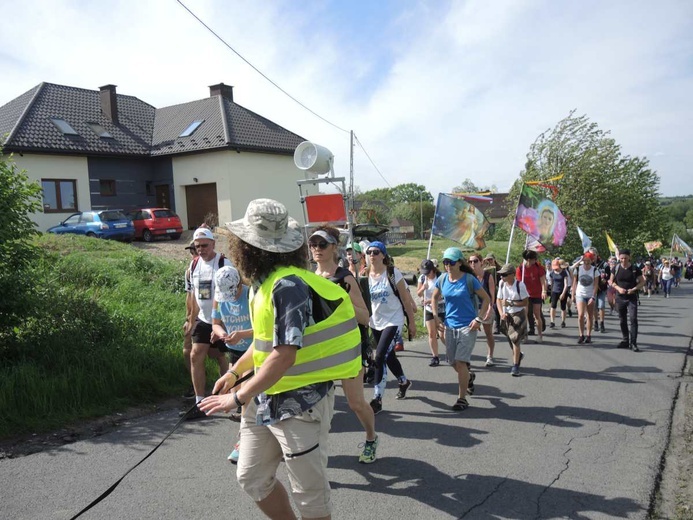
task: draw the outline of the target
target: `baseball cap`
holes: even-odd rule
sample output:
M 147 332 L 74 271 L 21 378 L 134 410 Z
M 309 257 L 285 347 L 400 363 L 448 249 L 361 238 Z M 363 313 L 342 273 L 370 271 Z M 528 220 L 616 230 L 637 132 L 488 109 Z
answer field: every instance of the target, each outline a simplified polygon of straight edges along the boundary
M 213 235 L 210 229 L 201 227 L 197 229 L 196 229 L 193 234 L 193 240 L 204 239 L 215 240 Z
M 459 248 L 455 247 L 450 247 L 445 250 L 443 254 L 443 258 L 448 260 L 455 261 L 463 260 L 464 256 Z
M 347 250 L 352 249 L 357 252 L 362 253 L 362 249 L 359 243 L 351 243 L 351 242 L 347 244 L 345 249 Z
M 421 265 L 420 270 L 422 274 L 428 274 L 434 269 L 434 265 L 432 261 L 428 259 L 427 259 L 423 261 Z
M 498 274 L 502 276 L 504 275 L 511 274 L 515 274 L 516 271 L 515 266 L 509 263 L 505 263 L 498 272 Z

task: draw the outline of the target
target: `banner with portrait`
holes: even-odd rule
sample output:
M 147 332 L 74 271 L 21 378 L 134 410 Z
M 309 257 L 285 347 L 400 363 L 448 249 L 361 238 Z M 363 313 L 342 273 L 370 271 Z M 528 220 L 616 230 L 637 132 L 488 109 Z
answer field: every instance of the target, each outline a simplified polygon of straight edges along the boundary
M 663 245 L 661 241 L 651 241 L 649 242 L 645 242 L 644 245 L 645 248 L 648 253 L 651 253 L 656 250 L 662 247 L 662 245 Z
M 672 250 L 678 252 L 686 253 L 688 256 L 693 254 L 692 248 L 675 233 L 672 240 Z
M 486 247 L 484 237 L 490 225 L 483 213 L 477 208 L 462 198 L 440 193 L 438 199 L 432 229 L 432 234 L 450 239 L 459 243 L 464 248 L 478 250 Z
M 567 232 L 566 219 L 556 204 L 535 189 L 525 184 L 523 185 L 515 219 L 515 225 L 537 240 L 548 250 L 561 246 L 565 240 Z

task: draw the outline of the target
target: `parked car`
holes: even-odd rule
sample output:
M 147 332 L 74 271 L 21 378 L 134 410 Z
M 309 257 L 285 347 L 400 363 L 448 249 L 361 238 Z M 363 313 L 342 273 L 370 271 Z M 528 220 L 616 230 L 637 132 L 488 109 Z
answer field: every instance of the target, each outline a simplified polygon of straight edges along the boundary
M 152 242 L 156 236 L 170 236 L 173 241 L 179 239 L 183 231 L 182 224 L 177 214 L 168 208 L 147 208 L 134 211 L 130 213 L 135 229 L 135 238 L 140 238 L 147 242 Z
M 88 211 L 75 213 L 70 216 L 59 224 L 48 229 L 47 232 L 60 234 L 65 233 L 79 234 L 94 237 L 121 240 L 128 242 L 133 240 L 135 229 L 131 220 L 121 210 L 102 210 L 100 211 Z

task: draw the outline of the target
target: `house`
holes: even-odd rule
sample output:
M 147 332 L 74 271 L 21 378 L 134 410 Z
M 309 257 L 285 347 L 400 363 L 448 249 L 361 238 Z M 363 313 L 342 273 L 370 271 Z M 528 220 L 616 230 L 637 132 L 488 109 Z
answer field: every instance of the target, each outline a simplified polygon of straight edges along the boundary
M 108 208 L 128 210 L 140 207 L 170 207 L 179 214 L 185 228 L 194 228 L 204 221 L 226 222 L 243 217 L 249 200 L 261 197 L 275 198 L 285 204 L 291 215 L 300 220 L 303 215 L 296 180 L 312 178 L 293 164 L 293 151 L 304 138 L 233 102 L 233 87 L 221 83 L 210 87 L 210 97 L 158 109 L 135 97 L 116 93 L 116 85 L 105 85 L 97 91 L 48 83 L 41 83 L 0 108 L 0 141 L 4 140 L 4 153 L 13 153 L 15 163 L 43 186 L 43 211 L 32 216 L 41 231 L 53 226 L 74 212 Z
M 395 218 L 389 223 L 390 232 L 393 236 L 397 235 L 407 239 L 411 239 L 415 238 L 414 233 L 414 223 L 405 219 Z

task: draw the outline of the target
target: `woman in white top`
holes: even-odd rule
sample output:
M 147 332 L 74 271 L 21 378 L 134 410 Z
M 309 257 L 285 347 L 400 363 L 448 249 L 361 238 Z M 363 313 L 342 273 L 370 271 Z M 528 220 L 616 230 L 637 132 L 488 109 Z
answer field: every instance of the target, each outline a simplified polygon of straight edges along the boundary
M 388 277 L 389 262 L 385 245 L 379 241 L 375 241 L 369 244 L 366 254 L 370 260 L 369 275 L 369 286 L 372 310 L 372 315 L 369 323 L 377 344 L 374 361 L 375 367 L 375 395 L 370 404 L 376 414 L 382 410 L 382 397 L 384 393 L 385 381 L 385 363 L 389 367 L 393 375 L 397 377 L 399 386 L 398 399 L 404 399 L 411 382 L 406 377 L 394 350 L 396 340 L 400 338 L 405 320 L 405 312 L 408 318 L 408 325 L 410 336 L 415 335 L 416 331 L 414 312 L 415 305 L 400 271 L 392 266 L 392 274 L 399 297 L 395 294 L 394 289 Z
M 521 344 L 527 335 L 527 309 L 529 301 L 529 296 L 525 284 L 515 279 L 516 269 L 512 264 L 505 264 L 498 272 L 501 278 L 498 289 L 496 304 L 500 314 L 500 329 L 507 337 L 513 351 L 513 365 L 511 369 L 511 376 L 520 376 L 519 368 L 524 355 L 521 350 Z
M 438 366 L 440 362 L 438 351 L 439 328 L 441 328 L 444 318 L 445 313 L 444 308 L 444 300 L 440 300 L 443 305 L 434 310 L 431 305 L 432 301 L 432 296 L 436 281 L 441 274 L 431 260 L 427 259 L 422 262 L 420 270 L 422 274 L 418 281 L 417 294 L 423 303 L 425 318 L 425 323 L 428 333 L 428 341 L 432 357 L 429 363 L 431 367 Z M 445 344 L 441 334 L 440 341 Z
M 669 259 L 664 259 L 661 268 L 659 272 L 659 280 L 661 284 L 665 298 L 668 298 L 670 295 L 671 286 L 674 278 L 671 268 Z
M 596 268 L 592 265 L 595 259 L 594 253 L 588 252 L 582 256 L 582 264 L 577 266 L 572 289 L 573 297 L 576 303 L 578 314 L 578 323 L 579 335 L 578 344 L 587 343 L 591 343 L 591 334 L 594 321 L 594 306 L 598 289 Z M 585 336 L 585 317 L 587 320 L 587 333 Z

